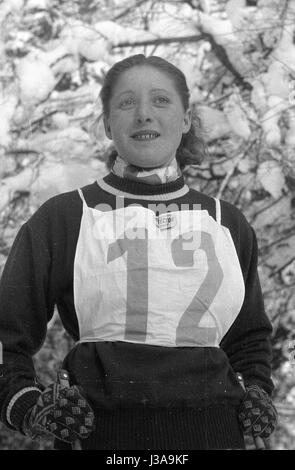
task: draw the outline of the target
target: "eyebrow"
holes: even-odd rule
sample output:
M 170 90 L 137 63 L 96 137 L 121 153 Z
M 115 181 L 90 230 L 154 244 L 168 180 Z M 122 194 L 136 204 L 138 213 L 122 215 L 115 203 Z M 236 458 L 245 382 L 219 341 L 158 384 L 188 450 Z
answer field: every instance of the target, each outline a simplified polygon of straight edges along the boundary
M 154 88 L 149 91 L 154 92 L 159 92 L 166 93 L 171 96 L 171 92 L 167 91 L 169 90 L 158 88 Z M 119 98 L 123 95 L 131 93 L 135 93 L 134 92 L 133 90 L 129 90 L 125 91 L 119 94 L 118 97 Z

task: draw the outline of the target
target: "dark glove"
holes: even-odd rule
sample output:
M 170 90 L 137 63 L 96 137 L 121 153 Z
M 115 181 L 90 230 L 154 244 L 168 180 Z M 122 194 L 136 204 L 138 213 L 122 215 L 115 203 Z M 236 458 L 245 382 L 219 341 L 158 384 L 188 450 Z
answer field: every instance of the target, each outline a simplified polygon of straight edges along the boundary
M 48 435 L 51 435 L 63 441 L 72 443 L 78 439 L 84 439 L 88 437 L 94 428 L 94 413 L 84 397 L 82 396 L 78 387 L 74 386 L 64 388 L 59 383 L 53 383 L 46 388 L 40 395 L 35 405 L 26 413 L 23 424 L 23 433 L 34 439 Z
M 252 434 L 254 438 L 258 436 L 266 440 L 271 435 L 275 428 L 277 423 L 277 412 L 268 394 L 261 388 L 257 385 L 253 385 L 246 387 L 246 392 L 242 402 L 240 405 L 238 416 L 241 423 L 244 434 Z

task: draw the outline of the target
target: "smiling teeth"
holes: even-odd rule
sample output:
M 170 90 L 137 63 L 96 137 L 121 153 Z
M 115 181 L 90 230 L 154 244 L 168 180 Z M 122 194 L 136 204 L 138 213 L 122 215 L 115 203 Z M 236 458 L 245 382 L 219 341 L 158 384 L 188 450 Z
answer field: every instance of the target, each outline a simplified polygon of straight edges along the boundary
M 159 136 L 158 135 L 152 134 L 146 134 L 142 135 L 139 135 L 134 137 L 134 139 L 138 140 L 142 140 L 155 139 Z

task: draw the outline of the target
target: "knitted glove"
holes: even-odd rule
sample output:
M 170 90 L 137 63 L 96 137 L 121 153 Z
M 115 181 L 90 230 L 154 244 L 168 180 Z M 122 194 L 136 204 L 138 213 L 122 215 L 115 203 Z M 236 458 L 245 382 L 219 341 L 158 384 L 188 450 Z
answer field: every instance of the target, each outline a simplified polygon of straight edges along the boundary
M 266 440 L 271 435 L 275 428 L 277 423 L 277 412 L 268 394 L 261 388 L 257 385 L 252 385 L 246 388 L 246 392 L 240 407 L 238 416 L 242 426 L 243 432 L 246 434 L 252 434 L 254 438 L 258 436 Z
M 53 383 L 46 388 L 40 395 L 35 405 L 29 409 L 25 416 L 22 429 L 24 433 L 34 439 L 46 436 L 51 435 L 60 440 L 71 443 L 79 439 L 86 439 L 92 431 L 94 426 L 94 414 L 90 406 L 80 392 L 77 386 L 73 386 L 64 388 L 59 383 Z

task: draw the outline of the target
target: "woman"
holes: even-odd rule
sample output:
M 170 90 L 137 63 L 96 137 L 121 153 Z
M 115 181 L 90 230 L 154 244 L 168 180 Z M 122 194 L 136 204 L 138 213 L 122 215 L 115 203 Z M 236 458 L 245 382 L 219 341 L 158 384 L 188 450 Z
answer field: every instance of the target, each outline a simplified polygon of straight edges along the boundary
M 201 163 L 204 148 L 189 107 L 189 93 L 183 73 L 170 63 L 160 58 L 135 55 L 115 64 L 107 74 L 100 95 L 102 102 L 105 131 L 116 149 L 108 161 L 109 175 L 81 189 L 53 197 L 42 206 L 21 229 L 13 246 L 2 277 L 0 296 L 0 332 L 4 350 L 3 374 L 0 399 L 2 420 L 10 427 L 33 437 L 48 432 L 57 437 L 56 448 L 70 448 L 69 444 L 78 438 L 84 449 L 205 449 L 244 448 L 243 431 L 267 438 L 275 428 L 276 414 L 269 397 L 273 389 L 270 373 L 270 343 L 271 325 L 265 313 L 257 271 L 257 245 L 255 233 L 239 210 L 227 202 L 216 200 L 186 186 L 181 171 L 187 163 Z M 71 387 L 54 384 L 44 391 L 35 377 L 31 357 L 41 346 L 46 333 L 46 325 L 53 314 L 54 304 L 58 309 L 64 327 L 77 342 L 63 362 L 69 374 Z M 236 372 L 243 374 L 246 387 L 246 395 L 237 377 Z

